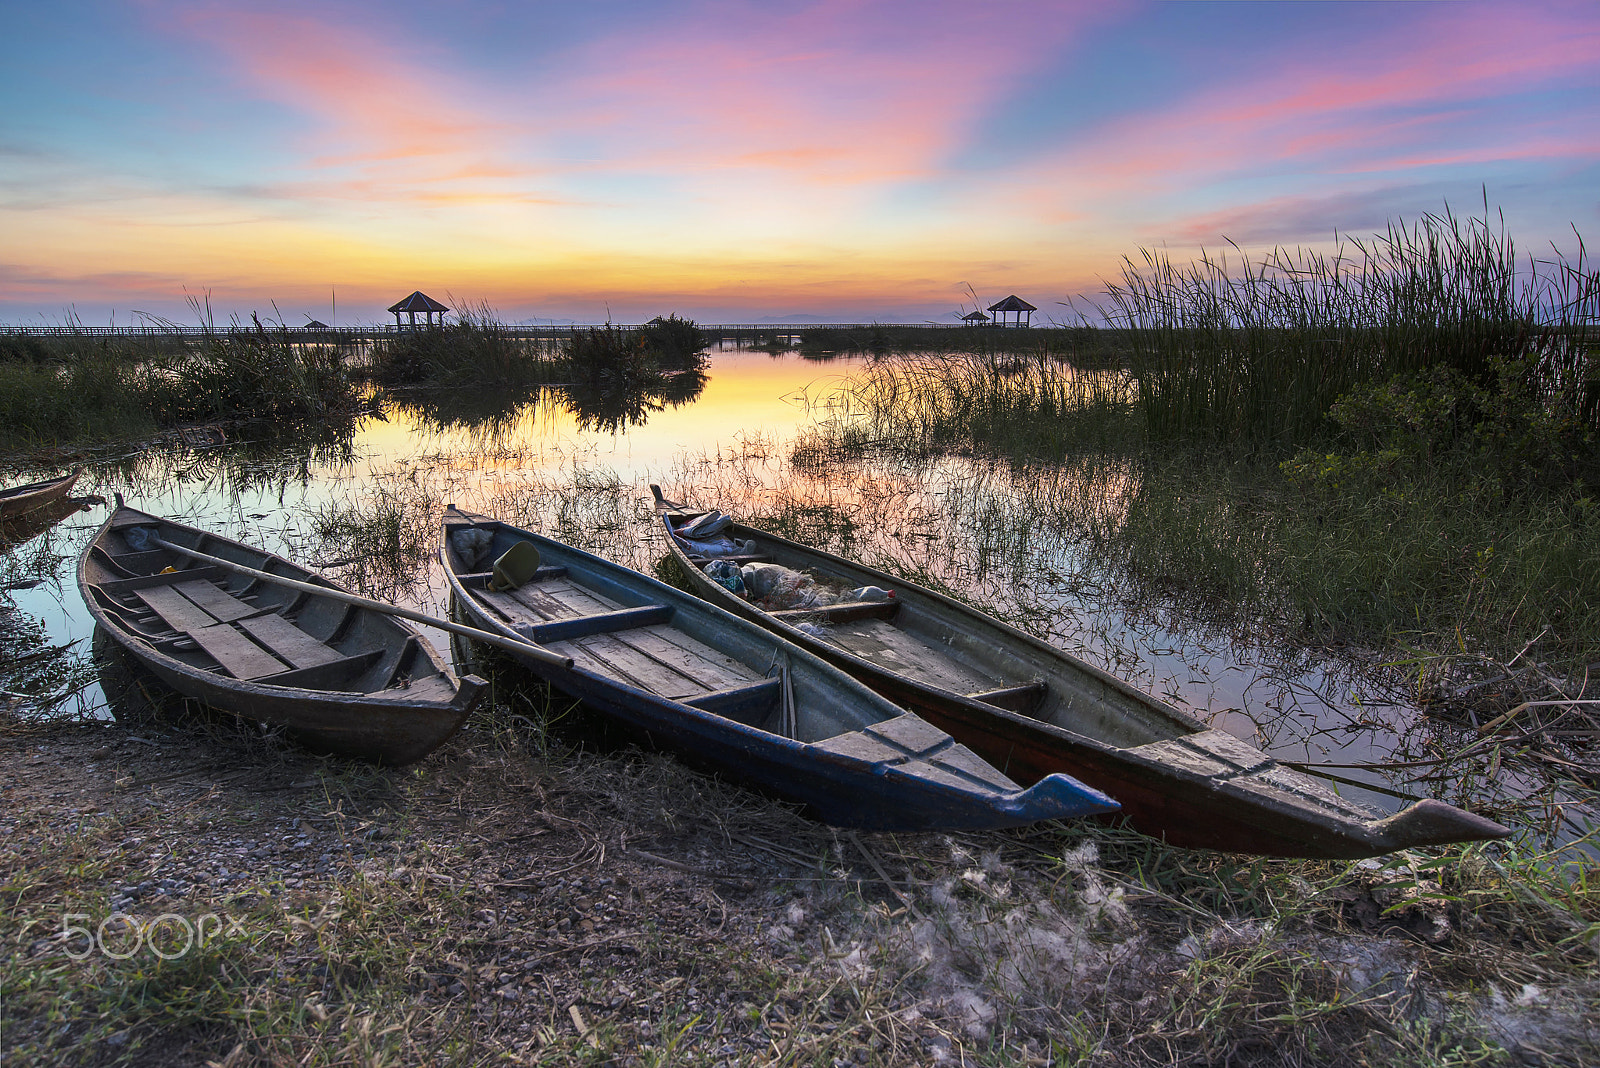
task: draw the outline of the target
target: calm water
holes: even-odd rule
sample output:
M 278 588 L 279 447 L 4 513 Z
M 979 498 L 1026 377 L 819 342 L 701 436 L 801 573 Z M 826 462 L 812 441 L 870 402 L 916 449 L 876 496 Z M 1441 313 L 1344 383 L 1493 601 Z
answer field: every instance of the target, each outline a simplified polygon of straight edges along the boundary
M 480 398 L 456 398 L 481 410 L 476 421 L 451 413 L 453 402 L 428 411 L 397 407 L 358 422 L 350 439 L 315 444 L 232 441 L 114 451 L 93 464 L 78 493 L 124 494 L 130 503 L 318 566 L 349 586 L 442 615 L 445 587 L 432 554 L 438 515 L 447 502 L 545 532 L 646 570 L 665 552 L 656 540 L 647 484 L 660 482 L 671 497 L 732 512 L 784 509 L 815 541 L 887 568 L 940 581 L 1018 624 L 1239 736 L 1285 758 L 1313 763 L 1359 764 L 1430 756 L 1429 742 L 1455 747 L 1446 727 L 1431 725 L 1367 673 L 1169 618 L 1157 604 L 1129 614 L 1117 594 L 1117 584 L 1062 533 L 1015 519 L 1027 490 L 1005 471 L 955 458 L 919 465 L 820 461 L 796 445 L 836 413 L 827 400 L 855 366 L 848 358 L 825 363 L 759 352 L 715 352 L 703 392 L 683 403 L 657 399 L 621 417 L 624 430 L 596 430 L 619 416 L 576 413 L 556 394 L 485 422 Z M 97 508 L 74 516 L 9 555 L 6 580 L 40 576 L 43 584 L 10 594 L 20 611 L 43 622 L 52 643 L 75 642 L 87 652 L 92 623 L 74 587 L 76 558 L 107 512 Z M 401 509 L 401 555 L 397 566 L 319 533 L 318 517 L 372 516 L 387 505 Z M 1341 768 L 1337 774 L 1387 788 L 1478 804 L 1488 798 L 1453 795 L 1445 785 Z M 1391 810 L 1401 803 L 1383 794 L 1344 784 L 1340 790 Z M 1503 796 L 1534 792 L 1534 785 L 1503 778 L 1494 790 Z M 93 686 L 81 698 L 92 711 L 104 705 Z

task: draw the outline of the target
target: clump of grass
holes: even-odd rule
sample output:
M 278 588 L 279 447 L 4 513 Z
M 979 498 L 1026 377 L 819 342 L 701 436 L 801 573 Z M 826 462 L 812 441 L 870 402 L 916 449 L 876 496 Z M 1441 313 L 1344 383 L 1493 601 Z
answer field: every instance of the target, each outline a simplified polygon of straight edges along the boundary
M 486 304 L 459 310 L 454 318 L 440 327 L 402 331 L 374 346 L 367 372 L 380 384 L 389 387 L 491 388 L 518 391 L 519 395 L 555 380 L 555 360 L 535 342 L 514 338 Z
M 562 360 L 566 379 L 565 390 L 570 410 L 576 415 L 580 429 L 616 432 L 645 423 L 650 415 L 670 404 L 675 407 L 693 400 L 704 387 L 706 359 L 702 351 L 689 347 L 704 339 L 691 321 L 674 318 L 633 332 L 609 326 L 574 332 L 566 345 Z
M 83 335 L 50 338 L 48 345 L 26 346 L 21 358 L 0 360 L 0 447 L 18 448 L 132 437 L 190 421 L 307 421 L 356 410 L 360 398 L 341 351 L 334 345 L 300 343 L 252 316 L 252 327 L 205 331 L 198 339 L 169 335 L 93 338 Z
M 640 328 L 637 333 L 644 350 L 653 357 L 658 367 L 665 370 L 704 370 L 703 356 L 708 344 L 707 337 L 692 319 L 681 318 L 673 313 L 664 318 L 658 317 Z
M 1125 376 L 1115 371 L 1084 371 L 1043 352 L 1024 354 L 965 354 L 881 362 L 856 376 L 834 401 L 830 432 L 835 448 L 848 445 L 861 449 L 881 444 L 899 456 L 926 457 L 945 454 L 1001 456 L 1019 459 L 1058 460 L 1072 449 L 1126 444 L 1137 440 L 1141 430 L 1133 393 Z

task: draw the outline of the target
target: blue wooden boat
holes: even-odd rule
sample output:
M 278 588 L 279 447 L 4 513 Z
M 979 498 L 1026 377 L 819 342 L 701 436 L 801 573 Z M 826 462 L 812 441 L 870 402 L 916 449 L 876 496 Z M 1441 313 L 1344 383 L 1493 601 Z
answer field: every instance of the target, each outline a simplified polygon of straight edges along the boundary
M 554 687 L 732 776 L 797 801 L 833 825 L 885 831 L 984 829 L 1115 811 L 1117 802 L 1065 775 L 1048 775 L 1024 790 L 945 733 L 768 631 L 642 574 L 540 535 L 451 507 L 444 516 L 441 554 L 458 612 L 477 628 L 534 643 L 572 660 L 571 666 L 523 657 L 523 664 Z M 522 574 L 508 574 L 517 555 L 524 557 Z

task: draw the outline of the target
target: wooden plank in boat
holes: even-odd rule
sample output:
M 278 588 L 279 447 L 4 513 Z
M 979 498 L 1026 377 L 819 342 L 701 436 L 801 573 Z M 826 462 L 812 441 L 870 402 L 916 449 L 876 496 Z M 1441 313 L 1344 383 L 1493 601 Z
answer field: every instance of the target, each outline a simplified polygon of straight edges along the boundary
M 312 667 L 342 659 L 342 655 L 302 630 L 280 615 L 270 614 L 239 620 L 239 625 L 275 654 L 288 661 L 296 668 Z
M 177 584 L 173 587 L 220 622 L 230 622 L 258 612 L 259 608 L 242 601 L 208 581 L 196 580 Z
M 520 622 L 534 624 L 544 621 L 545 617 L 539 615 L 525 604 L 512 597 L 507 593 L 479 590 L 473 592 L 473 596 L 483 605 L 508 622 L 514 624 Z
M 640 632 L 624 632 L 624 634 L 601 634 L 549 646 L 570 650 L 573 656 L 599 672 L 661 696 L 676 700 L 737 684 L 746 680 L 732 677 L 701 656 L 682 666 L 666 662 L 651 653 L 657 650 L 665 653 L 682 651 L 661 642 L 649 643 Z
M 552 614 L 549 618 L 562 618 L 577 615 L 589 615 L 621 609 L 627 606 L 567 578 L 555 579 L 541 583 L 537 588 L 524 586 L 513 592 L 515 597 L 534 607 L 547 607 Z
M 729 677 L 752 682 L 766 677 L 761 672 L 726 653 L 691 637 L 680 630 L 669 626 L 650 627 L 648 632 L 665 645 L 675 647 L 680 651 L 676 654 L 662 648 L 657 654 L 670 663 L 677 663 L 680 655 L 685 658 L 682 662 L 686 664 L 693 660 L 704 661 L 721 668 Z
M 826 636 L 834 644 L 878 666 L 938 687 L 960 693 L 994 689 L 995 680 L 951 660 L 948 654 L 932 647 L 889 623 L 879 620 L 861 620 L 833 627 Z
M 107 594 L 118 596 L 135 590 L 184 582 L 200 579 L 218 579 L 225 578 L 227 574 L 222 568 L 208 565 L 208 566 L 172 572 L 168 572 L 122 579 L 110 579 L 97 583 L 98 587 Z
M 230 674 L 242 680 L 251 680 L 286 671 L 286 666 L 253 642 L 244 634 L 226 623 L 213 626 L 191 629 L 187 633 Z
M 623 633 L 617 637 L 672 667 L 706 681 L 709 686 L 728 686 L 751 682 L 764 678 L 761 672 L 726 653 L 698 640 L 671 626 L 661 625 Z
M 412 682 L 408 685 L 392 687 L 379 693 L 383 696 L 401 698 L 411 701 L 438 701 L 448 703 L 455 695 L 456 690 L 443 676 L 436 674 Z
M 770 613 L 773 617 L 789 622 L 807 620 L 815 622 L 836 623 L 847 622 L 865 618 L 889 619 L 897 615 L 901 602 L 896 600 L 846 602 L 824 607 L 777 610 Z
M 875 723 L 867 730 L 892 745 L 902 747 L 906 752 L 924 757 L 954 744 L 952 738 L 945 732 L 918 717 L 903 715 Z
M 374 649 L 312 667 L 292 670 L 258 680 L 275 685 L 330 691 L 357 692 L 346 689 L 340 684 L 352 683 L 377 663 L 385 653 L 383 649 Z
M 551 621 L 529 627 L 531 640 L 541 644 L 580 637 L 591 634 L 626 631 L 668 622 L 673 614 L 673 608 L 667 605 L 647 605 L 634 608 Z
M 163 585 L 133 591 L 135 597 L 155 612 L 172 629 L 181 632 L 207 627 L 217 621 L 171 586 Z

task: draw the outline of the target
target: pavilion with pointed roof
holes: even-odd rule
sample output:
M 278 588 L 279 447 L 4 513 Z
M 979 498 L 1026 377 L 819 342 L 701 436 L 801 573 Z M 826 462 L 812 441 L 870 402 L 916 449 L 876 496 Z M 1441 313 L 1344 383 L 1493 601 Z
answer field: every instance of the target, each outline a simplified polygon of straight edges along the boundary
M 989 307 L 988 312 L 996 313 L 995 324 L 1001 326 L 1025 327 L 1031 325 L 1031 313 L 1038 309 L 1034 306 L 1013 294 Z M 1006 316 L 1013 313 L 1015 317 L 1013 322 L 1007 323 Z
M 424 327 L 434 326 L 433 317 L 436 313 L 439 317 L 437 325 L 443 327 L 443 314 L 451 310 L 420 291 L 416 291 L 387 309 L 395 315 L 397 329 L 417 329 L 416 316 L 420 311 L 424 316 Z M 401 314 L 409 315 L 409 323 L 402 323 Z
M 980 310 L 975 310 L 962 316 L 962 320 L 970 326 L 975 326 L 989 322 L 989 316 Z

